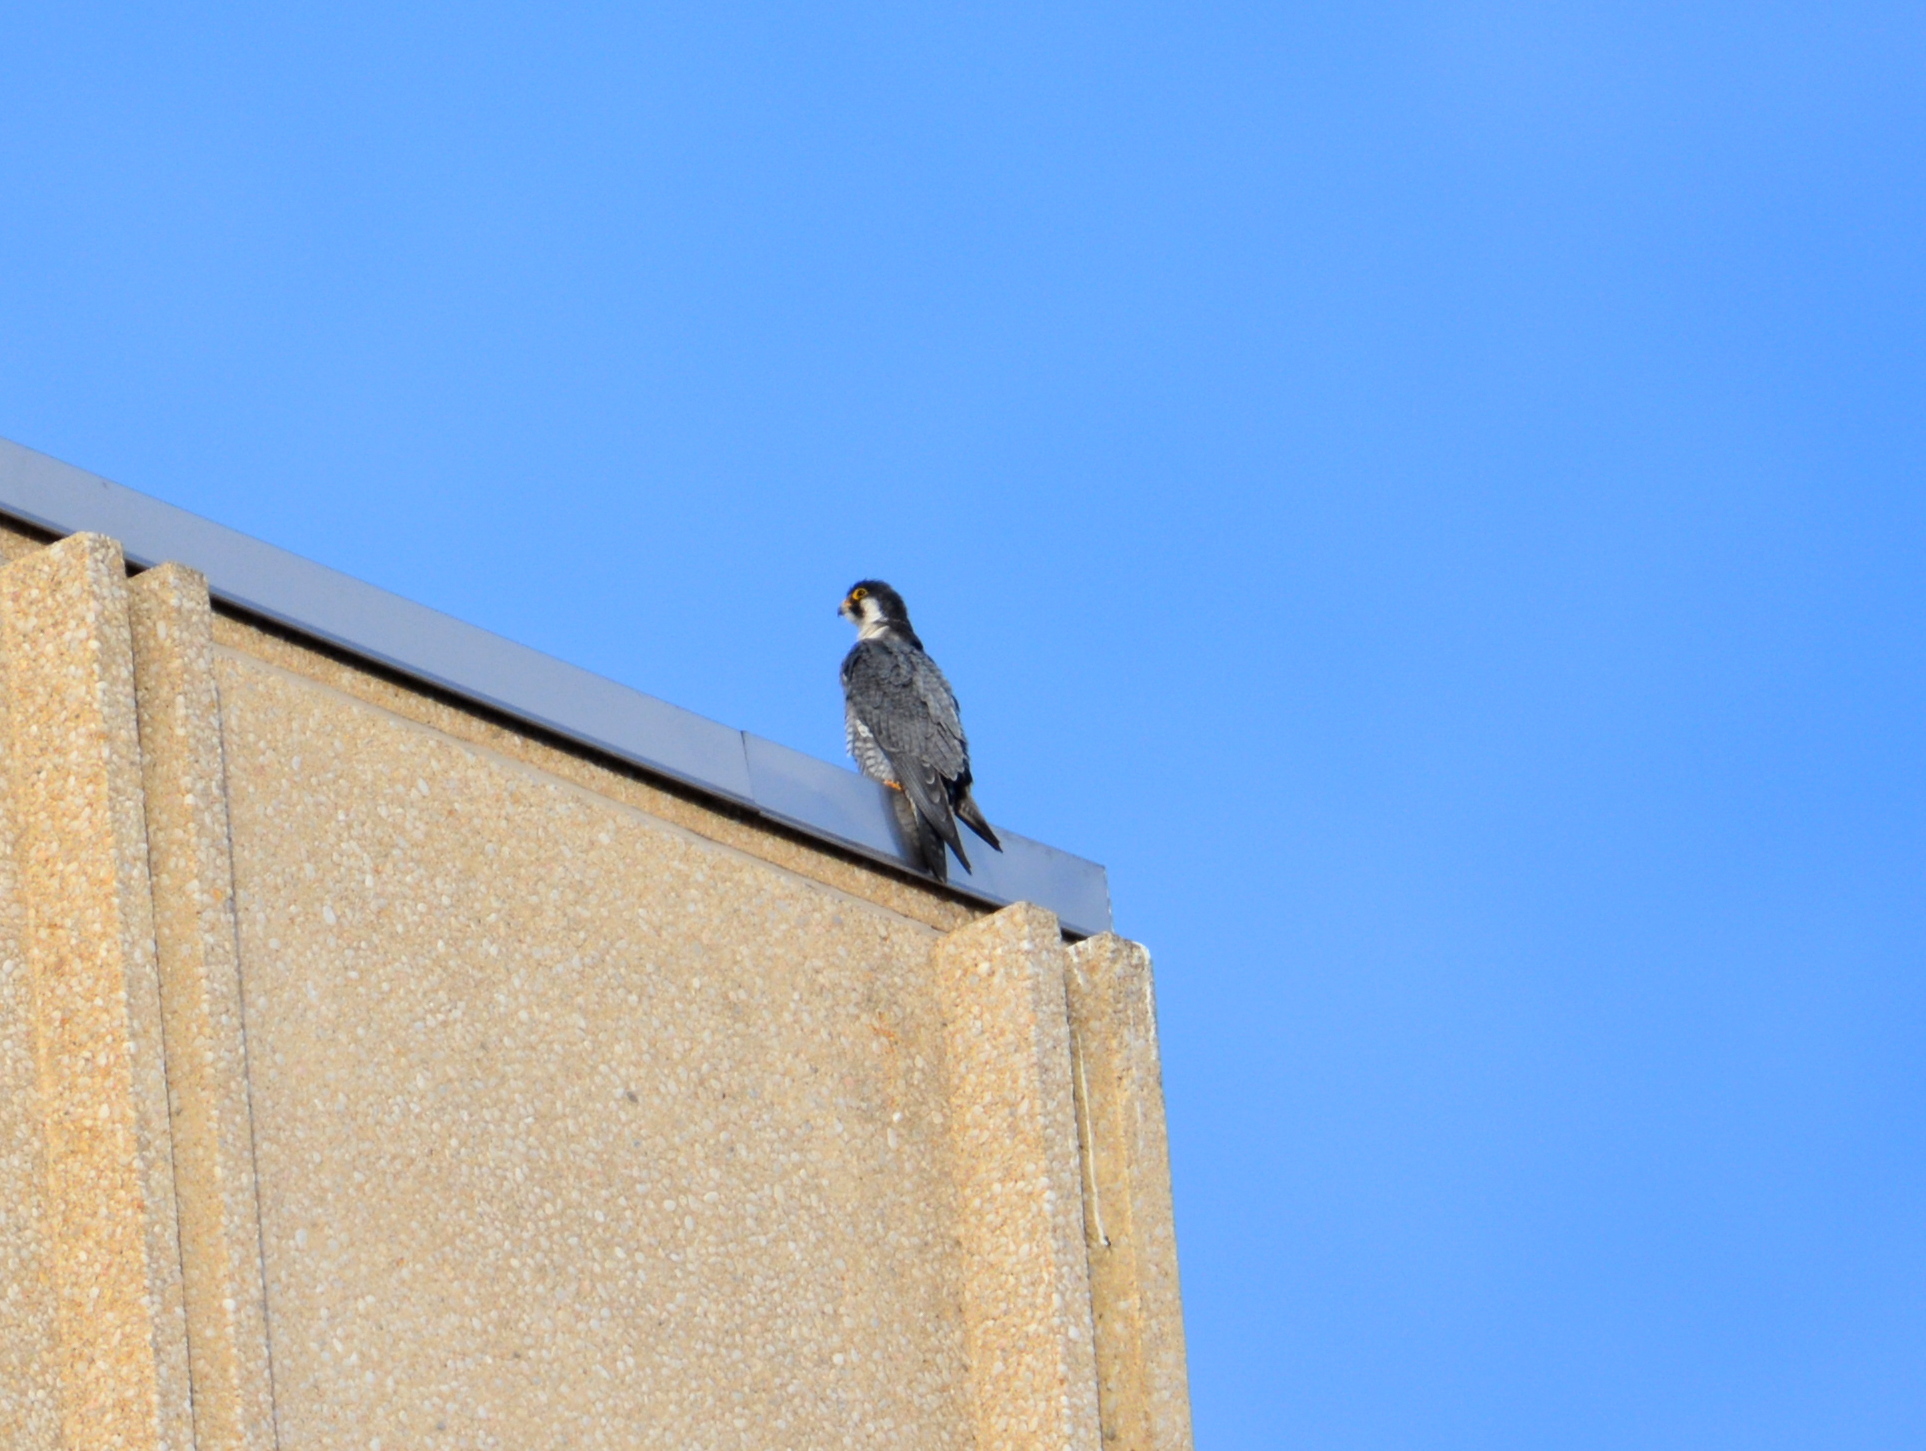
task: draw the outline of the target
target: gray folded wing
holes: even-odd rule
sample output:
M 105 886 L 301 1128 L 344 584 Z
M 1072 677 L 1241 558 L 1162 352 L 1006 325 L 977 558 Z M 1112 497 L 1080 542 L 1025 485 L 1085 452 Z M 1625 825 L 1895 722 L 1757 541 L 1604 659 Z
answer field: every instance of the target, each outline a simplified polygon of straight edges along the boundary
M 954 696 L 943 674 L 927 654 L 906 643 L 884 639 L 860 642 L 845 659 L 842 672 L 848 712 L 884 753 L 907 797 L 967 865 L 951 808 L 949 785 L 968 770 L 968 750 Z

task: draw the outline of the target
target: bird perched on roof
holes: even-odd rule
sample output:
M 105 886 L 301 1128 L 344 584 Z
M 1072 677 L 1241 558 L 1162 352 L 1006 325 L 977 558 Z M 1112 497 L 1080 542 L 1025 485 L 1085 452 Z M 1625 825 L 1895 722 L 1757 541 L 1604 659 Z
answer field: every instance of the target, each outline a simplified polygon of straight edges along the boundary
M 995 850 L 1003 850 L 995 833 L 973 798 L 969 750 L 953 690 L 941 670 L 925 651 L 898 592 L 880 580 L 862 580 L 850 589 L 838 611 L 858 629 L 858 640 L 842 662 L 848 749 L 864 773 L 900 793 L 896 812 L 925 868 L 939 881 L 948 881 L 946 846 L 970 869 L 957 825 L 959 818 Z

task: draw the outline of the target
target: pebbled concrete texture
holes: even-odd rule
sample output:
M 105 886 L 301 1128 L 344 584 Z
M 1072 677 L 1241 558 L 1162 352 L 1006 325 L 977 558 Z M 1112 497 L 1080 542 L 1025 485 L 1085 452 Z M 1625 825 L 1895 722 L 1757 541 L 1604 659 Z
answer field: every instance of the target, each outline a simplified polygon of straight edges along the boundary
M 0 1446 L 26 1451 L 54 1451 L 60 1444 L 57 1332 L 48 1258 L 47 1185 L 42 1103 L 35 1061 L 33 994 L 23 957 L 20 905 L 12 850 L 0 850 Z M 14 842 L 11 773 L 0 769 L 0 842 Z
M 57 1312 L 57 1390 L 64 1447 L 184 1451 L 191 1443 L 188 1372 L 169 1127 L 124 567 L 114 542 L 83 533 L 0 568 L 0 649 L 4 670 L 15 881 L 21 907 L 22 956 L 31 990 L 45 1177 L 41 1266 Z
M 1103 1440 L 1108 1451 L 1188 1451 L 1192 1444 L 1186 1360 L 1150 955 L 1142 945 L 1107 933 L 1076 944 L 1065 952 L 1082 1177 L 1085 1242 L 1092 1288 Z
M 964 1300 L 972 1375 L 975 1444 L 984 1450 L 1092 1451 L 1101 1444 L 1091 1290 L 1083 1237 L 1083 1206 L 1061 934 L 1053 914 L 1021 903 L 947 936 L 930 956 L 944 998 L 950 1059 L 955 1170 L 960 1200 Z
M 197 1451 L 267 1451 L 275 1444 L 246 1055 L 242 1016 L 221 724 L 206 580 L 194 571 L 172 563 L 140 574 L 128 586 L 159 982 L 169 1095 Z
M 350 1428 L 388 1443 L 426 1446 L 957 1445 L 962 1367 L 942 1089 L 944 1070 L 937 1004 L 922 971 L 932 931 L 313 684 L 230 657 L 221 668 L 276 1381 L 283 1445 L 333 1445 Z
M 1147 955 L 1108 936 L 1068 948 L 1051 914 L 1023 905 L 990 915 L 895 873 L 794 838 L 278 632 L 213 611 L 195 572 L 172 564 L 127 578 L 113 542 L 81 535 L 52 546 L 0 525 L 0 650 L 7 759 L 0 784 L 0 1424 L 6 1448 L 907 1447 L 1188 1448 L 1189 1430 Z

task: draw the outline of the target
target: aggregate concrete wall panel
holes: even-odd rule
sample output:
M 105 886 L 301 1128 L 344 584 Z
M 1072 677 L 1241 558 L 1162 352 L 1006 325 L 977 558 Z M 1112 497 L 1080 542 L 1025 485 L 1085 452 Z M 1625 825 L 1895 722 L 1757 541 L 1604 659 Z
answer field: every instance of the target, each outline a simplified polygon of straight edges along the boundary
M 49 541 L 11 520 L 0 518 L 0 561 L 11 562 L 43 549 Z
M 675 827 L 555 776 L 231 652 L 218 661 L 275 1393 L 282 1448 L 329 1447 L 965 1447 L 973 1444 L 946 1037 L 928 927 Z
M 55 1309 L 48 1279 L 44 1141 L 41 1099 L 35 1066 L 33 999 L 23 960 L 18 900 L 14 876 L 10 773 L 0 770 L 0 1445 L 18 1451 L 58 1451 L 60 1430 Z
M 168 1087 L 173 1110 L 172 1134 L 197 1451 L 270 1451 L 274 1435 L 241 999 L 232 900 L 232 875 L 209 597 L 205 580 L 196 572 L 172 563 L 139 575 L 128 584 Z
M 1107 1451 L 1190 1451 L 1192 1444 L 1186 1361 L 1150 957 L 1144 946 L 1105 933 L 1066 949 L 1067 985 L 1083 1164 L 1085 1228 L 1091 1278 L 1104 1441 Z
M 946 936 L 932 955 L 934 975 L 944 996 L 961 1226 L 965 1319 L 971 1369 L 976 1445 L 982 1451 L 1095 1451 L 1101 1441 L 1095 1358 L 1061 931 L 1054 914 L 1020 903 Z
M 9 786 L 24 960 L 30 985 L 46 1181 L 42 1263 L 56 1305 L 58 1385 L 63 1446 L 69 1451 L 186 1451 L 191 1444 L 190 1395 L 132 665 L 123 562 L 114 542 L 84 533 L 0 568 L 0 659 L 4 660 Z
M 1066 950 L 1053 913 L 1024 904 L 971 920 L 980 909 L 642 781 L 409 686 L 213 613 L 200 575 L 170 564 L 128 579 L 114 543 L 82 534 L 53 546 L 0 526 L 0 664 L 6 747 L 0 806 L 0 1446 L 238 1451 L 310 1447 L 885 1446 L 1189 1451 L 1190 1425 L 1148 954 L 1106 933 Z

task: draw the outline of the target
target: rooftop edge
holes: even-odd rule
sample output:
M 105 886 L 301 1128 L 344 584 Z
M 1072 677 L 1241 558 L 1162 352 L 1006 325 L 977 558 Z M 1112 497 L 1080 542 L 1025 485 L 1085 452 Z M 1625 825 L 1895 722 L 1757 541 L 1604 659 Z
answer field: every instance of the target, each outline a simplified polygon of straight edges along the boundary
M 177 561 L 203 572 L 215 599 L 393 671 L 751 811 L 769 821 L 920 876 L 899 841 L 885 788 L 848 769 L 713 721 L 16 443 L 0 438 L 0 514 L 57 535 L 94 531 L 118 539 L 129 560 L 142 567 Z M 1104 867 L 1001 829 L 1004 853 L 979 852 L 974 872 L 954 863 L 950 890 L 996 906 L 1025 900 L 1047 908 L 1074 934 L 1091 935 L 1110 930 L 1113 918 Z

